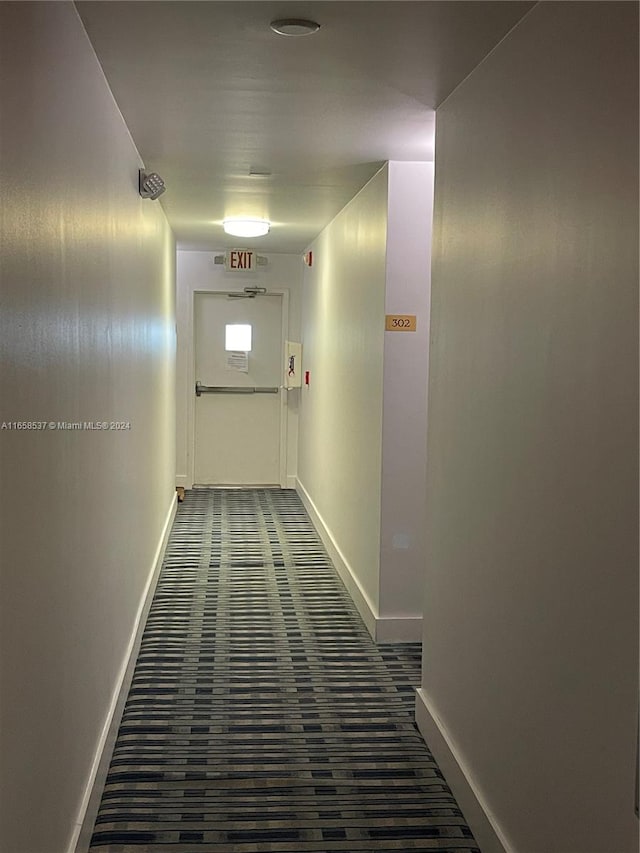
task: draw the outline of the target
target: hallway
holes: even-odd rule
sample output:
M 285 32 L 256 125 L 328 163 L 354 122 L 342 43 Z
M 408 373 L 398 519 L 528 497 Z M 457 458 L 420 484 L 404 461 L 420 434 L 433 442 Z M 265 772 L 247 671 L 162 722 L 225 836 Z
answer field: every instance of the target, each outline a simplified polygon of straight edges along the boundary
M 159 853 L 166 848 L 174 853 L 222 853 L 431 850 L 478 853 L 478 847 L 452 795 L 413 722 L 414 689 L 420 682 L 420 644 L 374 645 L 294 491 L 201 489 L 188 492 L 178 511 L 144 634 L 90 849 L 95 853 Z
M 118 728 L 142 643 L 142 651 L 93 842 L 92 853 L 222 853 L 446 849 L 503 853 L 637 853 L 640 841 L 638 482 L 639 0 L 582 2 L 390 0 L 356 2 L 0 0 L 0 556 L 0 853 L 88 853 Z M 267 337 L 251 312 L 277 303 Z M 254 493 L 193 491 L 196 485 L 262 488 Z M 268 471 L 253 466 L 268 445 Z M 188 490 L 187 504 L 176 506 L 176 487 Z M 221 463 L 253 461 L 229 473 Z

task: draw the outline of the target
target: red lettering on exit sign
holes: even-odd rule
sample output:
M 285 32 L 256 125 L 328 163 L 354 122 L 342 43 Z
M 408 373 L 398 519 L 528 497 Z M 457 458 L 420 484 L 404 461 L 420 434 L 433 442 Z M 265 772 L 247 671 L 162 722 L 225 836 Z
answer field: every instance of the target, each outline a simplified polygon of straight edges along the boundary
M 226 252 L 225 257 L 225 266 L 228 271 L 239 271 L 246 272 L 255 270 L 255 252 L 243 249 L 234 249 Z

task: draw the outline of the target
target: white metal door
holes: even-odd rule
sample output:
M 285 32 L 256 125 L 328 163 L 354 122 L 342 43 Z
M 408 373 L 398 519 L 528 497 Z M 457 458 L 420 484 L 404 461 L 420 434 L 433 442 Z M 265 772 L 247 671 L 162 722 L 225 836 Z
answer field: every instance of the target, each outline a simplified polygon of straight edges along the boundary
M 281 485 L 282 364 L 283 360 L 282 296 L 278 294 L 261 294 L 253 298 L 236 298 L 216 293 L 199 293 L 195 295 L 194 314 L 196 396 L 195 407 L 195 483 L 205 485 Z M 232 341 L 226 342 L 227 327 L 250 326 L 251 332 L 251 349 L 245 355 L 243 350 L 227 350 L 226 345 L 239 346 Z

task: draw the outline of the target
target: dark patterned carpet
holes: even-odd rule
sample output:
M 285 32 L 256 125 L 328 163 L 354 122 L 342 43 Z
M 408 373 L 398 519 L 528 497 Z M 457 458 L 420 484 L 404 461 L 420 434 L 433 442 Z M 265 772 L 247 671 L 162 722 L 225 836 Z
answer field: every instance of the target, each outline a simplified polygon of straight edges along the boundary
M 414 644 L 375 646 L 336 574 L 295 492 L 265 489 L 244 491 L 212 489 L 189 491 L 178 512 L 146 628 L 91 843 L 92 853 L 304 853 L 328 851 L 438 851 L 479 853 L 476 842 L 438 768 L 413 723 L 414 687 L 420 680 L 420 647 Z

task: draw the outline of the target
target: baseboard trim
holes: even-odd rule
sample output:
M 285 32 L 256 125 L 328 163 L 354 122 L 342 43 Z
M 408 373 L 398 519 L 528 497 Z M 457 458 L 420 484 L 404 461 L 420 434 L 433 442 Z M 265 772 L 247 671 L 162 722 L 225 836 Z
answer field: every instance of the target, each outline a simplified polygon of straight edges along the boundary
M 422 641 L 422 617 L 399 617 L 378 617 L 376 621 L 376 642 L 381 643 L 410 643 Z
M 420 731 L 434 756 L 465 817 L 483 853 L 516 853 L 515 849 L 507 839 L 499 824 L 471 776 L 444 725 L 436 713 L 424 689 L 420 688 L 416 692 L 416 722 Z
M 376 634 L 378 617 L 373 605 L 359 583 L 347 560 L 342 553 L 332 534 L 305 487 L 296 477 L 296 489 L 340 577 L 345 585 L 367 628 L 373 639 L 376 640 Z
M 128 692 L 132 679 L 146 621 L 160 573 L 168 540 L 177 509 L 177 497 L 173 493 L 162 532 L 143 591 L 127 648 L 116 682 L 101 733 L 96 748 L 91 768 L 70 842 L 67 849 L 68 853 L 87 853 L 107 774 Z
M 422 617 L 403 617 L 399 616 L 389 617 L 380 616 L 360 584 L 353 570 L 341 550 L 313 500 L 300 480 L 296 476 L 295 487 L 340 577 L 345 585 L 371 636 L 378 643 L 411 642 L 422 642 Z
M 194 485 L 186 474 L 177 474 L 175 480 L 176 487 L 181 487 L 186 489 L 190 489 L 194 487 Z M 296 487 L 297 478 L 294 476 L 287 475 L 284 488 L 294 490 Z M 237 487 L 242 489 L 242 486 Z

